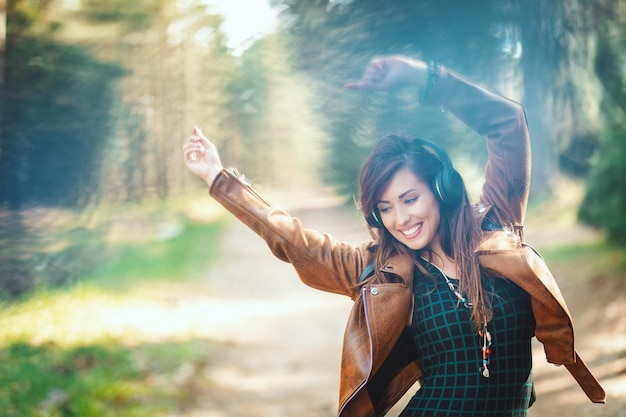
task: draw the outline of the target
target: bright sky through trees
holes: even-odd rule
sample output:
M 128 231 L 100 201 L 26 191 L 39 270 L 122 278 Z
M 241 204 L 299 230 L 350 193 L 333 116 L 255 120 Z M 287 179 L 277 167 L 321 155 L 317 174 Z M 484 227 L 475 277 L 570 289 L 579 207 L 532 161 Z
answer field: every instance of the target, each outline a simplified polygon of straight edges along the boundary
M 273 30 L 276 22 L 276 11 L 271 8 L 269 4 L 269 0 L 206 0 L 207 3 L 214 6 L 216 12 L 225 16 L 224 30 L 227 34 L 229 47 L 235 49 L 245 48 L 246 41 L 252 38 L 269 33 Z

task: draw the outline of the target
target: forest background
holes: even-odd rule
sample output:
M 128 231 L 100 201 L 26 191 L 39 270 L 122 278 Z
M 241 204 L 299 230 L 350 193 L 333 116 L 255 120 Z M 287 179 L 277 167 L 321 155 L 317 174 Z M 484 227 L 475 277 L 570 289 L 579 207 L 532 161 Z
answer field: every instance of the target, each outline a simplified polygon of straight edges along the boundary
M 217 145 L 226 164 L 236 166 L 261 189 L 296 197 L 305 190 L 329 190 L 351 202 L 359 166 L 378 136 L 393 131 L 435 139 L 447 147 L 475 194 L 486 158 L 483 140 L 444 111 L 419 108 L 418 90 L 358 94 L 342 89 L 344 81 L 357 78 L 373 55 L 398 53 L 436 60 L 518 101 L 525 105 L 533 143 L 532 205 L 539 207 L 565 191 L 576 194 L 574 211 L 578 220 L 601 230 L 612 248 L 626 245 L 626 127 L 624 111 L 626 107 L 626 1 L 602 0 L 382 0 L 271 0 L 279 19 L 274 33 L 251 38 L 235 48 L 229 46 L 223 18 L 208 0 L 0 0 L 0 297 L 4 310 L 41 292 L 65 288 L 118 273 L 113 264 L 155 277 L 194 266 L 185 262 L 197 252 L 167 255 L 172 264 L 152 264 L 156 254 L 137 250 L 141 236 L 150 235 L 155 244 L 148 249 L 160 255 L 172 238 L 196 239 L 188 224 L 205 234 L 216 233 L 207 200 L 196 198 L 202 185 L 187 173 L 182 163 L 181 143 L 197 124 Z M 123 264 L 131 256 L 138 264 Z

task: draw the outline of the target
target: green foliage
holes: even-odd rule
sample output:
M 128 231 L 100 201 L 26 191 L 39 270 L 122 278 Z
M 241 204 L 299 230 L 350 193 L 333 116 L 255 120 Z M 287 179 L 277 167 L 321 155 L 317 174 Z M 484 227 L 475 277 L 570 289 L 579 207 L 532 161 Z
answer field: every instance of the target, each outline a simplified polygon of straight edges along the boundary
M 4 417 L 79 416 L 84 417 L 146 417 L 186 408 L 192 403 L 194 392 L 190 392 L 190 387 L 177 381 L 176 372 L 182 364 L 202 370 L 212 343 L 201 340 L 191 340 L 186 342 L 157 344 L 146 344 L 134 347 L 126 347 L 112 343 L 106 343 L 66 348 L 53 344 L 36 346 L 25 343 L 17 343 L 4 347 L 0 352 L 0 408 Z M 210 385 L 210 380 L 200 375 L 194 378 L 195 389 Z
M 212 260 L 215 253 L 216 242 L 222 227 L 221 223 L 202 224 L 176 221 L 168 224 L 164 223 L 165 227 L 172 229 L 176 236 L 168 239 L 154 239 L 149 231 L 141 240 L 133 242 L 122 241 L 118 242 L 110 242 L 106 247 L 107 256 L 96 264 L 91 271 L 83 277 L 83 281 L 99 283 L 108 287 L 124 287 L 134 284 L 138 281 L 170 280 L 175 281 L 183 279 L 199 269 L 203 265 Z M 135 222 L 142 222 L 140 218 Z
M 124 72 L 117 66 L 103 63 L 93 57 L 85 48 L 60 44 L 43 36 L 36 36 L 9 32 L 7 36 L 6 57 L 6 73 L 4 126 L 0 164 L 0 203 L 6 203 L 12 210 L 36 203 L 66 206 L 80 206 L 89 201 L 97 186 L 100 153 L 110 134 L 112 125 L 109 113 L 114 99 L 114 83 Z
M 325 174 L 327 179 L 348 194 L 353 193 L 355 181 L 360 165 L 376 139 L 384 134 L 392 132 L 431 138 L 465 153 L 483 153 L 482 141 L 468 140 L 473 135 L 456 124 L 450 125 L 448 118 L 440 112 L 419 110 L 418 91 L 405 92 L 363 93 L 343 90 L 342 85 L 348 80 L 358 78 L 371 58 L 376 55 L 400 53 L 440 61 L 470 76 L 480 74 L 479 79 L 486 83 L 496 77 L 502 68 L 515 63 L 504 50 L 505 45 L 515 41 L 513 31 L 507 31 L 512 18 L 503 2 L 469 1 L 391 1 L 364 0 L 348 2 L 303 1 L 284 1 L 295 67 L 305 71 L 316 80 L 319 109 L 328 120 L 328 129 L 332 142 L 328 151 L 329 167 Z
M 626 250 L 623 248 L 604 241 L 599 240 L 595 242 L 574 244 L 541 249 L 541 254 L 545 259 L 548 265 L 553 265 L 562 268 L 567 265 L 572 271 L 576 271 L 579 279 L 584 279 L 595 275 L 600 276 L 609 275 L 622 276 L 626 268 Z
M 496 90 L 504 89 L 513 98 L 525 103 L 533 144 L 533 195 L 551 195 L 552 179 L 562 170 L 584 176 L 589 165 L 589 158 L 597 146 L 598 124 L 595 110 L 598 100 L 589 61 L 594 52 L 595 33 L 605 32 L 605 23 L 623 27 L 624 2 L 590 1 L 467 1 L 459 0 L 387 1 L 369 0 L 341 1 L 273 0 L 283 7 L 295 65 L 316 79 L 321 112 L 329 119 L 328 131 L 333 141 L 329 153 L 331 162 L 328 176 L 344 190 L 353 190 L 354 174 L 374 140 L 384 133 L 402 131 L 440 141 L 454 152 L 473 155 L 479 152 L 483 142 L 467 140 L 468 135 L 449 132 L 440 124 L 438 129 L 407 103 L 416 100 L 416 94 L 399 103 L 395 94 L 368 95 L 340 92 L 343 82 L 358 77 L 370 58 L 375 55 L 399 53 L 438 61 Z
M 76 282 L 78 278 L 91 270 L 96 262 L 103 259 L 105 255 L 102 231 L 80 226 L 76 223 L 72 225 L 55 226 L 52 217 L 67 218 L 67 212 L 57 211 L 46 213 L 40 210 L 33 210 L 29 212 L 0 212 L 0 300 L 17 298 L 32 291 L 35 287 L 46 288 L 60 287 Z
M 104 2 L 96 0 L 81 0 L 80 14 L 84 15 L 90 20 L 96 23 L 108 22 L 123 23 L 129 28 L 136 30 L 146 29 L 157 18 L 161 10 L 162 0 L 136 0 L 131 2 L 123 0 L 108 0 Z
M 35 290 L 66 288 L 81 282 L 90 281 L 108 286 L 123 287 L 136 281 L 161 280 L 179 281 L 184 279 L 212 258 L 214 246 L 222 229 L 222 222 L 216 218 L 207 222 L 191 221 L 187 216 L 188 204 L 172 201 L 165 205 L 157 201 L 150 204 L 130 204 L 100 207 L 82 211 L 34 208 L 20 211 L 0 211 L 0 302 L 26 296 Z M 208 198 L 203 202 L 210 210 L 213 204 Z
M 589 175 L 586 186 L 586 193 L 579 209 L 579 218 L 584 222 L 604 229 L 611 240 L 621 245 L 626 245 L 626 183 L 624 179 L 626 175 L 626 116 L 626 83 L 624 82 L 626 75 L 623 70 L 623 57 L 624 45 L 606 36 L 600 36 L 595 66 L 600 80 L 604 87 L 605 98 L 602 107 L 605 124 L 600 137 L 600 145 Z M 617 32 L 623 39 L 624 30 L 621 26 Z
M 260 45 L 255 45 L 243 54 L 233 74 L 233 78 L 228 84 L 228 94 L 230 98 L 228 103 L 229 115 L 228 123 L 235 129 L 240 140 L 231 140 L 222 144 L 223 155 L 232 163 L 237 165 L 253 178 L 258 178 L 263 168 L 257 155 L 263 151 L 264 143 L 261 139 L 262 133 L 262 116 L 267 105 L 268 91 L 267 69 L 262 63 L 264 48 Z
M 81 2 L 78 9 L 65 9 L 66 2 L 13 0 L 8 5 L 9 30 L 7 36 L 6 67 L 0 161 L 0 207 L 10 209 L 0 213 L 0 296 L 10 298 L 29 292 L 35 287 L 53 288 L 74 283 L 111 255 L 123 257 L 132 252 L 135 260 L 142 260 L 149 275 L 162 276 L 180 267 L 187 257 L 165 255 L 154 262 L 145 249 L 118 242 L 108 245 L 105 241 L 106 225 L 97 230 L 76 225 L 58 233 L 36 227 L 39 207 L 69 207 L 73 210 L 105 202 L 146 198 L 156 193 L 165 198 L 170 184 L 184 186 L 183 164 L 178 157 L 181 147 L 173 138 L 185 135 L 179 123 L 190 108 L 206 111 L 201 119 L 216 120 L 215 112 L 223 112 L 224 93 L 217 86 L 224 84 L 222 76 L 205 85 L 207 90 L 190 94 L 180 91 L 183 86 L 193 93 L 203 81 L 195 78 L 187 87 L 180 45 L 172 46 L 168 31 L 183 36 L 190 54 L 201 51 L 194 63 L 194 70 L 210 73 L 207 62 L 229 73 L 218 29 L 222 17 L 206 14 L 207 5 L 197 1 L 185 2 L 189 9 L 184 17 L 171 12 L 178 2 L 155 0 L 132 2 Z M 200 45 L 196 35 L 216 26 L 210 45 Z M 199 98 L 212 101 L 210 105 L 193 100 Z M 102 275 L 112 263 L 98 269 Z M 169 26 L 175 23 L 179 25 L 175 32 Z M 171 99 L 171 90 L 178 100 Z M 210 94 L 218 95 L 213 101 Z
M 222 129 L 218 136 L 228 139 L 217 144 L 225 162 L 235 165 L 257 184 L 275 186 L 284 190 L 293 187 L 305 187 L 312 184 L 316 186 L 322 183 L 316 175 L 316 170 L 320 165 L 322 143 L 327 137 L 311 107 L 311 90 L 309 86 L 309 78 L 294 70 L 290 64 L 284 38 L 274 34 L 257 41 L 237 59 L 237 65 L 228 82 L 228 130 Z
M 50 2 L 49 0 L 39 2 L 36 5 L 27 0 L 8 0 L 6 3 L 7 18 L 6 25 L 7 33 L 22 33 L 28 30 L 34 26 L 39 22 L 43 20 L 43 16 Z
M 223 226 L 218 222 L 205 224 L 186 221 L 181 217 L 164 216 L 154 213 L 150 215 L 137 215 L 120 219 L 113 217 L 94 227 L 79 226 L 77 222 L 68 227 L 48 225 L 33 227 L 27 232 L 6 227 L 0 235 L 0 285 L 0 299 L 10 299 L 30 293 L 34 290 L 66 288 L 81 282 L 90 282 L 109 287 L 125 288 L 138 281 L 163 280 L 183 280 L 204 264 L 212 259 L 214 245 Z M 125 234 L 130 228 L 132 235 Z M 111 237 L 119 232 L 122 236 Z M 24 223 L 29 223 L 28 219 L 23 219 Z
M 54 273 L 54 264 L 76 271 L 88 265 L 93 271 L 60 288 L 48 282 L 41 282 L 37 290 L 10 302 L 0 303 L 0 406 L 5 417 L 82 416 L 140 417 L 174 413 L 192 406 L 211 384 L 205 372 L 214 344 L 191 334 L 182 322 L 176 330 L 185 342 L 158 341 L 162 330 L 158 325 L 141 332 L 123 322 L 130 315 L 119 312 L 138 303 L 151 303 L 166 315 L 171 314 L 172 305 L 153 300 L 171 300 L 173 292 L 185 293 L 179 284 L 192 282 L 193 277 L 211 261 L 221 227 L 219 223 L 196 223 L 169 216 L 167 221 L 153 213 L 126 208 L 124 217 L 99 215 L 104 226 L 90 230 L 47 227 L 49 239 L 58 243 L 65 242 L 65 246 L 53 253 L 32 253 L 30 263 L 47 263 L 41 275 Z M 0 263 L 0 273 L 4 274 L 6 264 Z M 88 253 L 93 259 L 84 259 Z
M 613 241 L 622 245 L 626 245 L 626 183 L 624 179 L 626 175 L 626 127 L 626 119 L 623 113 L 605 108 L 609 120 L 601 136 L 601 145 L 587 182 L 585 195 L 579 209 L 579 218 L 584 222 L 602 228 L 607 231 L 608 237 Z

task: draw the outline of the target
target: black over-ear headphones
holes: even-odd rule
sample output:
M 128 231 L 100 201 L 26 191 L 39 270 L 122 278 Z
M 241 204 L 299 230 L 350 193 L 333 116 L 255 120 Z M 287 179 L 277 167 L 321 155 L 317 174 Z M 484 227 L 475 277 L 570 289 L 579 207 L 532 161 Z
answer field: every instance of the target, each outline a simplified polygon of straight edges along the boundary
M 365 216 L 365 219 L 368 225 L 372 227 L 377 228 L 383 229 L 385 227 L 384 226 L 381 220 L 380 221 L 379 211 L 377 207 L 376 206 L 370 216 Z
M 439 173 L 435 177 L 431 186 L 432 191 L 442 206 L 454 206 L 459 204 L 463 196 L 464 187 L 462 177 L 454 167 L 446 151 L 436 143 L 427 139 L 413 138 L 412 141 L 418 142 L 426 149 L 430 148 L 442 163 L 442 167 Z M 384 228 L 378 209 L 375 206 L 371 216 L 365 216 L 366 221 L 371 227 L 380 228 Z
M 431 186 L 435 195 L 443 206 L 454 206 L 460 203 L 464 192 L 464 185 L 462 177 L 454 167 L 446 151 L 436 143 L 429 140 L 416 138 L 414 140 L 421 142 L 425 148 L 431 148 L 439 158 L 442 163 L 442 168 L 435 178 Z

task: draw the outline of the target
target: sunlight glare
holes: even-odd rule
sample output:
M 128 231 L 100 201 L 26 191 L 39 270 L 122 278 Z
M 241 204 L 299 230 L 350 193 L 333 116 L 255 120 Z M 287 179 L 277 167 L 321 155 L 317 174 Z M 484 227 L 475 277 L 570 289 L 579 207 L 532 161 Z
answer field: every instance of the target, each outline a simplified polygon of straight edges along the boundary
M 250 40 L 270 33 L 274 30 L 276 23 L 276 12 L 270 5 L 268 0 L 259 0 L 255 1 L 243 0 L 205 0 L 216 12 L 223 15 L 225 19 L 223 28 L 228 37 L 228 46 L 235 50 L 243 46 Z

